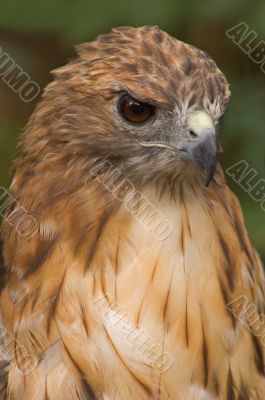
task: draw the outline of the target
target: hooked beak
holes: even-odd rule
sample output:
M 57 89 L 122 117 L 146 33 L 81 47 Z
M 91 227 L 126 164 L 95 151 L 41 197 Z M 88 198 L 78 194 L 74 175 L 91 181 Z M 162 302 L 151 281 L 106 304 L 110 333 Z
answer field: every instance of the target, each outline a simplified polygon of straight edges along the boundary
M 179 152 L 182 159 L 199 167 L 205 178 L 205 185 L 208 186 L 212 180 L 217 166 L 217 149 L 215 129 L 211 117 L 204 111 L 195 111 L 188 119 L 189 140 L 178 147 Z
M 139 142 L 140 146 L 147 147 L 165 148 L 173 151 L 179 154 L 182 159 L 197 166 L 202 172 L 205 178 L 205 185 L 208 186 L 212 180 L 217 167 L 217 151 L 216 134 L 212 119 L 208 113 L 204 111 L 195 111 L 189 116 L 187 123 L 187 128 L 189 135 L 187 140 L 183 143 L 177 146 L 163 142 Z

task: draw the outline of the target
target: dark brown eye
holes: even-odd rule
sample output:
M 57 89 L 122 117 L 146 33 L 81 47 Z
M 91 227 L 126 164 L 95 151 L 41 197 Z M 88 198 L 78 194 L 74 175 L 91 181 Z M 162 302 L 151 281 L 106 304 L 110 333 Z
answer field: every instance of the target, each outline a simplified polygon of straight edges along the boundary
M 128 95 L 126 95 L 121 98 L 120 103 L 120 111 L 122 116 L 127 120 L 134 123 L 142 123 L 146 121 L 150 117 L 154 114 L 155 108 L 155 107 L 147 103 L 141 102 L 135 99 Z

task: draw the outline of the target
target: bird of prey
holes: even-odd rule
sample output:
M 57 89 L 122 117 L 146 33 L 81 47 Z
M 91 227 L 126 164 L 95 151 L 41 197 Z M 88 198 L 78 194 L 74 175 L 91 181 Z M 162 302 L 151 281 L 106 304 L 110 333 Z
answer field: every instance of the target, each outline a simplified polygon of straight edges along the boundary
M 145 26 L 140 28 L 120 27 L 98 37 L 95 41 L 77 46 L 78 57 L 54 72 L 54 81 L 48 85 L 22 136 L 20 154 L 14 165 L 10 193 L 14 200 L 6 212 L 2 233 L 6 277 L 1 296 L 1 399 L 24 400 L 71 400 L 75 399 L 128 400 L 248 400 L 265 399 L 264 334 L 264 277 L 261 262 L 247 235 L 238 201 L 226 185 L 222 169 L 217 160 L 221 147 L 221 132 L 220 123 L 229 102 L 230 92 L 226 78 L 206 53 L 171 37 L 156 27 Z

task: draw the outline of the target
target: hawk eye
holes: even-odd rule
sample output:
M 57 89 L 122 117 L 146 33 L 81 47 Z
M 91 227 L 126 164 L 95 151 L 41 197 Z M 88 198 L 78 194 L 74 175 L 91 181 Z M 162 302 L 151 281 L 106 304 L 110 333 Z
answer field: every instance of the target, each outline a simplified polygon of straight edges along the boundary
M 121 98 L 120 103 L 120 112 L 124 119 L 133 123 L 142 123 L 146 121 L 153 115 L 155 111 L 155 107 L 147 103 L 142 102 L 137 100 L 133 98 L 129 95 L 126 95 Z

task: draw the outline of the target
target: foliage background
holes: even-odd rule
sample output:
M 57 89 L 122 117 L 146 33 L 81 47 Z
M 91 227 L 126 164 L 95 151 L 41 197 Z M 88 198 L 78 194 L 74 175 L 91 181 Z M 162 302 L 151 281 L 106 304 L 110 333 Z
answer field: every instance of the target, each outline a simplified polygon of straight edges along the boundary
M 227 76 L 231 84 L 232 100 L 225 122 L 223 136 L 224 152 L 222 156 L 222 164 L 227 167 L 242 159 L 246 160 L 257 172 L 259 178 L 264 178 L 265 76 L 258 65 L 252 62 L 225 34 L 227 30 L 242 21 L 246 22 L 257 34 L 257 41 L 265 39 L 265 0 L 161 0 L 134 0 L 98 1 L 84 0 L 7 0 L 0 0 L 0 46 L 43 88 L 51 79 L 49 71 L 65 64 L 66 60 L 74 56 L 73 45 L 80 42 L 93 40 L 99 33 L 109 31 L 112 26 L 127 25 L 139 26 L 145 24 L 159 25 L 163 29 L 180 39 L 201 48 L 210 54 Z M 37 102 L 25 103 L 0 80 L 0 185 L 8 187 L 10 180 L 8 171 L 16 154 L 17 137 L 25 125 Z M 229 184 L 239 197 L 241 202 L 251 238 L 265 260 L 264 232 L 265 212 L 238 185 L 228 179 Z

